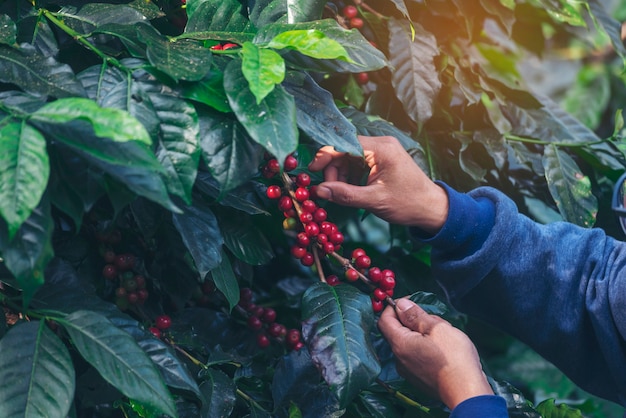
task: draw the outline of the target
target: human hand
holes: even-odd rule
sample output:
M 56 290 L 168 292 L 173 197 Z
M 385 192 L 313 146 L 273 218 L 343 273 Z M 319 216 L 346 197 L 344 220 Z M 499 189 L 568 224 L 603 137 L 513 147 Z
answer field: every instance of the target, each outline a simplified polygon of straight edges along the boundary
M 474 396 L 493 394 L 492 389 L 483 373 L 478 354 L 475 347 L 467 335 L 440 317 L 429 314 L 416 304 L 408 299 L 397 299 L 395 309 L 389 305 L 383 312 L 378 322 L 378 327 L 390 344 L 396 359 L 396 367 L 399 373 L 412 384 L 439 398 L 452 410 L 461 402 Z
M 436 233 L 446 220 L 448 212 L 448 200 L 446 192 L 432 181 L 419 167 L 398 141 L 392 137 L 378 137 L 358 136 L 364 151 L 364 159 L 339 152 L 328 146 L 320 149 L 309 166 L 310 171 L 324 171 L 325 181 L 317 186 L 317 196 L 342 205 L 363 208 L 392 223 L 410 226 L 417 226 L 430 233 Z M 369 168 L 369 174 L 365 185 L 356 185 Z

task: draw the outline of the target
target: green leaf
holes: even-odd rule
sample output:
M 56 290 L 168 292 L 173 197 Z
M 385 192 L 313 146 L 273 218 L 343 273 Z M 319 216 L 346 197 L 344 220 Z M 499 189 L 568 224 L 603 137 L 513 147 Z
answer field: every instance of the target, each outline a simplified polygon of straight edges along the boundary
M 231 36 L 237 35 L 242 32 L 252 32 L 254 31 L 250 22 L 242 11 L 242 4 L 237 0 L 188 0 L 186 6 L 186 11 L 188 18 L 187 24 L 185 27 L 185 33 L 188 34 L 195 32 L 213 32 L 217 34 L 213 39 L 235 40 Z M 216 33 L 221 31 L 221 37 Z
M 269 44 L 274 38 L 284 32 L 291 31 L 310 30 L 324 34 L 328 39 L 338 42 L 345 50 L 350 61 L 338 59 L 323 59 L 313 58 L 294 50 L 283 50 L 282 55 L 287 62 L 304 69 L 321 72 L 355 72 L 374 71 L 387 66 L 387 61 L 382 52 L 372 46 L 368 40 L 356 29 L 348 30 L 342 27 L 333 19 L 324 19 L 313 22 L 290 24 L 281 24 L 277 23 L 261 27 L 253 42 L 259 45 Z
M 46 188 L 50 172 L 50 168 L 45 138 L 38 130 L 20 120 L 14 119 L 5 119 L 0 126 L 0 214 L 8 224 L 9 239 L 13 238 L 17 230 L 30 215 L 39 202 Z
M 180 89 L 182 97 L 210 106 L 216 110 L 224 113 L 228 113 L 232 112 L 225 93 L 223 89 L 223 75 L 224 74 L 212 71 L 202 80 L 192 83 L 185 83 L 180 86 Z
M 209 207 L 201 203 L 197 203 L 192 206 L 185 206 L 182 214 L 173 214 L 173 221 L 176 228 L 180 234 L 183 241 L 193 258 L 196 267 L 203 281 L 207 273 L 219 265 L 221 261 L 221 248 L 223 244 L 223 238 L 217 220 Z
M 249 12 L 249 19 L 256 28 L 263 28 L 271 24 L 278 22 L 283 22 L 287 23 L 289 19 L 288 14 L 288 2 L 284 0 L 259 0 L 254 2 Z
M 594 130 L 599 127 L 610 99 L 611 99 L 611 88 L 610 75 L 608 74 L 604 65 L 600 65 L 586 64 L 580 71 L 574 83 L 567 90 L 562 100 L 563 109 L 590 129 Z
M 16 43 L 16 38 L 17 28 L 13 20 L 8 15 L 4 14 L 0 16 L 0 44 L 13 45 Z
M 319 59 L 339 59 L 348 62 L 353 62 L 348 55 L 346 49 L 337 41 L 328 37 L 321 31 L 317 29 L 303 29 L 299 30 L 291 30 L 280 33 L 270 40 L 268 47 L 276 49 L 284 49 L 286 48 L 295 50 L 305 55 Z
M 250 42 L 247 42 L 242 45 L 242 72 L 248 83 L 250 90 L 255 96 L 257 106 L 274 89 L 276 84 L 280 84 L 283 80 L 285 76 L 285 64 L 283 58 L 277 53 L 271 50 L 258 47 Z
M 384 394 L 369 392 L 365 391 L 360 394 L 360 400 L 373 418 L 401 418 L 403 415 L 394 404 L 389 397 Z
M 220 196 L 245 183 L 258 173 L 258 169 L 263 159 L 263 148 L 252 139 L 243 127 L 236 119 L 213 112 L 200 110 L 199 116 L 200 126 L 200 145 L 203 158 L 214 178 L 220 183 Z
M 204 380 L 200 385 L 200 389 L 207 401 L 202 408 L 202 417 L 228 417 L 233 410 L 236 400 L 236 388 L 235 384 L 231 378 L 221 371 L 216 369 L 208 369 L 202 372 L 202 377 Z
M 391 19 L 388 26 L 390 31 L 389 48 L 390 62 L 394 69 L 392 76 L 392 83 L 397 96 L 403 104 L 405 110 L 411 119 L 421 125 L 432 117 L 434 102 L 441 88 L 441 83 L 433 59 L 440 54 L 435 36 L 418 24 L 413 24 L 416 34 L 413 42 L 407 25 L 395 19 Z
M 220 264 L 210 271 L 216 287 L 225 297 L 229 304 L 229 311 L 232 311 L 233 308 L 239 301 L 240 294 L 237 279 L 234 273 L 229 259 L 222 249 L 221 254 L 221 260 Z
M 537 405 L 536 410 L 540 413 L 542 418 L 582 418 L 583 416 L 580 410 L 571 407 L 566 404 L 562 404 L 556 405 L 554 399 L 546 399 Z
M 294 98 L 296 106 L 298 110 L 296 114 L 298 127 L 320 146 L 331 145 L 337 150 L 350 153 L 354 155 L 362 155 L 362 149 L 357 137 L 355 128 L 345 116 L 338 109 L 330 92 L 321 87 L 307 74 L 303 73 L 289 72 L 283 86 Z
M 33 46 L 22 44 L 18 50 L 0 44 L 0 81 L 17 85 L 26 92 L 42 96 L 64 97 L 85 95 L 83 88 L 77 81 L 72 70 L 68 65 L 57 62 L 53 57 L 40 55 Z
M 212 55 L 210 50 L 197 41 L 190 39 L 168 39 L 156 31 L 151 25 L 145 24 L 138 24 L 137 29 L 140 39 L 147 44 L 146 54 L 149 61 L 154 67 L 167 74 L 176 80 L 180 80 L 195 81 L 200 80 L 208 73 L 212 59 Z
M 351 285 L 339 285 L 334 287 L 319 282 L 307 289 L 302 298 L 303 335 L 312 358 L 327 383 L 339 401 L 340 407 L 346 407 L 358 394 L 375 380 L 381 370 L 369 340 L 369 334 L 375 323 L 370 298 Z
M 304 1 L 300 0 L 299 1 L 289 0 L 287 1 L 288 17 L 288 23 L 294 23 L 311 21 L 320 19 L 322 16 L 324 8 L 327 2 L 324 0 L 308 0 Z
M 0 417 L 9 418 L 44 416 L 49 417 L 66 417 L 69 411 L 74 397 L 75 381 L 75 372 L 68 350 L 60 339 L 49 329 L 44 321 L 30 321 L 15 325 L 0 341 L 0 349 L 2 353 L 0 360 L 0 378 L 5 384 L 0 387 Z
M 101 376 L 128 397 L 160 411 L 173 417 L 177 416 L 172 396 L 166 387 L 161 376 L 150 359 L 129 334 L 117 328 L 105 317 L 95 312 L 83 310 L 71 314 L 58 321 L 68 333 L 73 343 L 84 359 L 97 369 Z
M 122 110 L 111 108 L 103 108 L 90 99 L 78 98 L 68 98 L 57 100 L 45 105 L 31 115 L 31 119 L 38 122 L 50 124 L 62 124 L 76 120 L 81 120 L 90 124 L 96 136 L 103 138 L 109 138 L 116 142 L 138 141 L 150 146 L 152 142 L 144 126 L 127 112 Z
M 121 4 L 87 3 L 76 13 L 68 13 L 68 9 L 63 9 L 56 14 L 56 17 L 63 20 L 66 25 L 82 34 L 88 34 L 94 31 L 97 27 L 109 24 L 131 25 L 135 23 L 145 21 L 144 15 L 134 8 Z
M 591 193 L 591 185 L 589 177 L 584 175 L 573 159 L 565 152 L 552 145 L 545 147 L 543 161 L 546 178 L 550 192 L 556 203 L 559 211 L 565 220 L 586 227 L 591 227 L 595 223 L 598 207 L 597 198 Z
M 199 171 L 196 183 L 197 188 L 206 195 L 217 200 L 222 206 L 231 207 L 252 215 L 262 214 L 265 215 L 271 215 L 266 209 L 266 204 L 259 198 L 259 194 L 266 186 L 253 182 L 249 182 L 225 194 L 221 193 L 218 182 L 208 173 Z
M 232 211 L 223 216 L 219 216 L 219 222 L 224 238 L 225 245 L 237 258 L 251 265 L 263 265 L 269 263 L 275 255 L 274 251 L 271 244 L 262 232 L 251 222 L 249 217 L 241 215 L 233 218 Z
M 241 61 L 233 60 L 227 66 L 224 79 L 224 87 L 232 109 L 252 139 L 261 145 L 282 163 L 288 155 L 296 149 L 298 142 L 298 132 L 296 122 L 296 110 L 294 100 L 281 86 L 276 86 L 274 90 L 266 96 L 262 102 L 257 105 L 256 98 L 250 89 L 241 69 Z
M 29 217 L 21 226 L 11 241 L 6 238 L 5 224 L 0 222 L 0 250 L 6 266 L 15 277 L 22 291 L 22 302 L 24 306 L 28 306 L 34 293 L 44 282 L 44 271 L 48 263 L 55 254 L 51 244 L 54 225 L 50 210 L 50 203 L 45 193 L 38 206 L 34 209 Z

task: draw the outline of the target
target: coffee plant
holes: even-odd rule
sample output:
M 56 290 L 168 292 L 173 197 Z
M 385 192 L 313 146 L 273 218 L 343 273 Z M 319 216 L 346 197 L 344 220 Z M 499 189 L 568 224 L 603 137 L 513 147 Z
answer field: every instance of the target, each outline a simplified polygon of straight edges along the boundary
M 375 325 L 378 313 L 395 298 L 408 295 L 429 311 L 474 334 L 495 391 L 506 398 L 511 416 L 537 417 L 614 416 L 614 406 L 583 393 L 552 370 L 558 384 L 541 385 L 545 377 L 521 378 L 512 367 L 525 361 L 544 364 L 515 341 L 450 309 L 430 273 L 428 248 L 412 242 L 406 231 L 359 210 L 340 207 L 317 198 L 314 187 L 323 179 L 306 168 L 318 148 L 329 145 L 356 156 L 363 155 L 356 135 L 395 136 L 426 172 L 462 191 L 481 185 L 495 186 L 515 200 L 521 211 L 543 222 L 559 219 L 620 234 L 608 205 L 610 190 L 625 166 L 622 108 L 626 94 L 620 21 L 626 17 L 626 4 L 597 0 L 334 0 L 104 0 L 97 2 L 50 0 L 5 0 L 0 5 L 0 298 L 6 320 L 0 322 L 0 417 L 444 417 L 450 414 L 442 404 L 407 384 L 396 372 L 392 352 Z

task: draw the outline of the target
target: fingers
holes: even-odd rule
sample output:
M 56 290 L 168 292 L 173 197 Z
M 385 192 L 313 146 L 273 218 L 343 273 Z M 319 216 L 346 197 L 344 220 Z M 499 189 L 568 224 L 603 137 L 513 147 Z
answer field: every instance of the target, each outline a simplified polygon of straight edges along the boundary
M 405 298 L 396 300 L 396 313 L 401 324 L 410 329 L 425 335 L 429 334 L 434 326 L 442 323 L 446 323 L 446 321 L 437 316 L 429 314 L 416 304 L 408 299 Z
M 402 341 L 403 338 L 409 337 L 412 331 L 403 325 L 400 321 L 393 307 L 388 305 L 382 313 L 378 321 L 378 327 L 388 341 Z

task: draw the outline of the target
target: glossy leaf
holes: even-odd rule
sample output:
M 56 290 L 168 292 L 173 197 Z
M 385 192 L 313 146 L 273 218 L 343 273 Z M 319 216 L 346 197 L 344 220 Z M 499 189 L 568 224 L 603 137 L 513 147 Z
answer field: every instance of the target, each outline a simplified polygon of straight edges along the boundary
M 137 141 L 151 146 L 152 142 L 144 126 L 128 113 L 117 109 L 101 107 L 92 100 L 80 98 L 68 98 L 54 101 L 43 106 L 32 115 L 31 119 L 37 122 L 49 124 L 62 124 L 77 120 L 86 121 L 92 128 L 95 135 L 102 138 L 109 138 L 116 142 Z
M 418 124 L 422 124 L 432 117 L 434 101 L 441 88 L 441 83 L 433 60 L 439 53 L 436 38 L 419 24 L 412 24 L 416 33 L 413 42 L 411 38 L 411 34 L 406 25 L 394 19 L 389 21 L 390 38 L 389 43 L 390 63 L 395 69 L 392 76 L 392 83 L 398 97 L 401 101 L 409 117 Z
M 154 408 L 173 417 L 177 416 L 172 397 L 165 385 L 162 378 L 151 361 L 130 335 L 114 326 L 111 322 L 101 315 L 91 311 L 82 310 L 73 313 L 58 321 L 66 330 L 76 348 L 87 362 L 96 368 L 103 378 L 113 385 L 125 395 L 146 405 Z
M 48 263 L 55 254 L 52 246 L 53 220 L 50 211 L 49 199 L 44 195 L 39 204 L 32 212 L 28 219 L 22 224 L 12 240 L 8 241 L 4 223 L 0 222 L 0 250 L 6 266 L 16 279 L 22 291 L 22 302 L 24 306 L 28 306 L 35 292 L 44 282 L 44 271 Z
M 9 15 L 4 14 L 0 16 L 0 44 L 13 45 L 16 43 L 16 35 L 17 29 L 15 24 Z
M 293 23 L 310 21 L 320 19 L 325 5 L 326 5 L 326 1 L 322 0 L 308 0 L 304 1 L 298 0 L 287 0 L 288 19 L 288 23 Z
M 185 29 L 185 34 L 190 34 L 199 35 L 204 32 L 207 34 L 209 39 L 227 39 L 233 41 L 237 41 L 242 33 L 252 32 L 253 28 L 246 16 L 241 12 L 242 4 L 236 0 L 192 0 L 187 2 L 186 7 L 186 11 L 188 19 Z M 216 33 L 212 37 L 211 33 Z
M 200 111 L 199 117 L 200 127 L 200 145 L 203 159 L 215 179 L 219 184 L 220 188 L 218 196 L 222 196 L 229 191 L 245 183 L 258 173 L 258 168 L 263 160 L 263 148 L 252 139 L 240 123 L 235 119 L 206 111 Z
M 223 74 L 215 72 L 211 72 L 207 77 L 199 81 L 192 83 L 188 83 L 181 85 L 181 91 L 182 97 L 201 103 L 205 104 L 220 112 L 229 113 L 231 110 L 227 97 L 223 89 Z
M 229 305 L 229 311 L 232 311 L 233 307 L 239 302 L 239 286 L 236 277 L 234 273 L 229 259 L 222 249 L 221 256 L 221 260 L 218 266 L 211 270 L 211 275 L 216 287 L 225 297 Z
M 360 395 L 360 400 L 371 415 L 375 418 L 399 418 L 403 416 L 402 414 L 390 399 L 384 394 L 364 391 Z
M 30 215 L 39 202 L 46 188 L 50 171 L 49 159 L 46 147 L 46 141 L 42 134 L 36 129 L 22 121 L 15 119 L 8 119 L 0 127 L 0 214 L 8 224 L 9 239 L 12 239 L 18 229 Z
M 202 409 L 201 414 L 202 418 L 225 417 L 229 417 L 235 405 L 236 397 L 235 393 L 236 389 L 235 382 L 223 372 L 217 369 L 208 369 L 201 374 L 204 380 L 200 385 L 200 389 L 207 400 Z
M 277 86 L 273 89 L 258 106 L 254 95 L 251 91 L 241 69 L 241 61 L 233 60 L 228 64 L 224 77 L 224 87 L 231 107 L 239 120 L 253 140 L 261 145 L 282 163 L 289 154 L 295 150 L 298 143 L 298 134 L 296 122 L 296 110 L 293 97 L 286 92 L 281 86 Z
M 7 384 L 0 386 L 0 416 L 8 418 L 39 416 L 64 417 L 68 414 L 74 397 L 75 381 L 75 371 L 68 351 L 64 344 L 48 327 L 44 321 L 31 321 L 15 325 L 0 341 L 0 349 L 3 354 L 0 358 L 0 379 Z
M 597 215 L 598 201 L 591 191 L 591 183 L 589 177 L 584 175 L 573 159 L 565 152 L 553 146 L 547 146 L 544 151 L 543 163 L 545 168 L 546 178 L 550 192 L 556 203 L 559 211 L 565 220 L 581 226 L 590 227 L 594 225 Z
M 51 57 L 41 55 L 30 45 L 22 44 L 18 50 L 0 44 L 0 81 L 17 85 L 25 91 L 36 95 L 57 97 L 84 96 L 84 91 L 76 79 L 70 67 L 57 61 Z
M 122 4 L 87 3 L 76 13 L 69 13 L 67 8 L 56 13 L 56 17 L 62 19 L 68 26 L 82 34 L 88 34 L 94 31 L 97 27 L 108 24 L 112 24 L 131 25 L 135 23 L 143 21 L 146 19 L 143 14 L 136 9 Z
M 208 206 L 197 203 L 193 206 L 185 206 L 183 214 L 173 214 L 173 222 L 187 248 L 192 256 L 196 267 L 203 280 L 208 272 L 219 265 L 221 261 L 221 248 L 223 244 L 223 240 L 218 223 L 213 213 Z
M 298 110 L 296 114 L 298 127 L 320 146 L 331 145 L 337 150 L 350 153 L 354 155 L 362 155 L 362 149 L 356 135 L 356 129 L 344 115 L 338 109 L 331 94 L 320 86 L 308 75 L 294 72 L 290 72 L 283 85 L 286 91 L 293 96 Z
M 302 298 L 302 315 L 303 321 L 302 332 L 312 358 L 327 383 L 339 401 L 340 407 L 345 407 L 364 389 L 372 383 L 381 371 L 369 340 L 369 332 L 375 324 L 370 298 L 353 286 L 347 285 L 330 286 L 324 283 L 316 283 L 305 292 Z
M 226 194 L 221 194 L 220 188 L 217 180 L 208 173 L 199 171 L 196 183 L 197 188 L 210 197 L 217 200 L 222 206 L 231 207 L 252 215 L 259 214 L 269 215 L 264 203 L 259 197 L 257 191 L 260 188 L 265 186 L 254 182 L 250 182 Z
M 352 61 L 347 54 L 346 48 L 337 41 L 325 35 L 321 30 L 315 29 L 298 29 L 294 30 L 289 30 L 278 34 L 269 41 L 268 47 L 276 49 L 292 49 L 297 51 L 304 55 L 314 58 L 321 59 L 340 59 L 351 63 Z
M 250 90 L 256 98 L 257 105 L 273 90 L 276 84 L 280 84 L 283 80 L 285 76 L 285 64 L 283 58 L 277 53 L 270 49 L 260 48 L 250 42 L 247 42 L 242 45 L 242 72 L 248 83 Z
M 260 265 L 267 264 L 275 256 L 273 248 L 268 240 L 258 228 L 252 223 L 248 217 L 240 216 L 232 217 L 232 212 L 225 216 L 220 216 L 219 220 L 223 235 L 225 244 L 232 253 L 239 259 L 251 265 Z
M 607 10 L 605 4 L 597 0 L 591 0 L 587 2 L 588 6 L 595 24 L 600 27 L 608 36 L 616 53 L 622 58 L 622 60 L 626 59 L 626 50 L 621 37 L 621 23 L 614 19 Z
M 253 25 L 257 28 L 262 28 L 268 25 L 279 22 L 284 23 L 289 23 L 288 14 L 288 5 L 286 0 L 258 0 L 253 3 L 250 9 L 249 18 Z
M 571 407 L 566 404 L 562 404 L 556 405 L 554 399 L 546 399 L 537 405 L 536 409 L 538 413 L 540 413 L 542 418 L 583 418 L 583 415 L 580 410 Z

